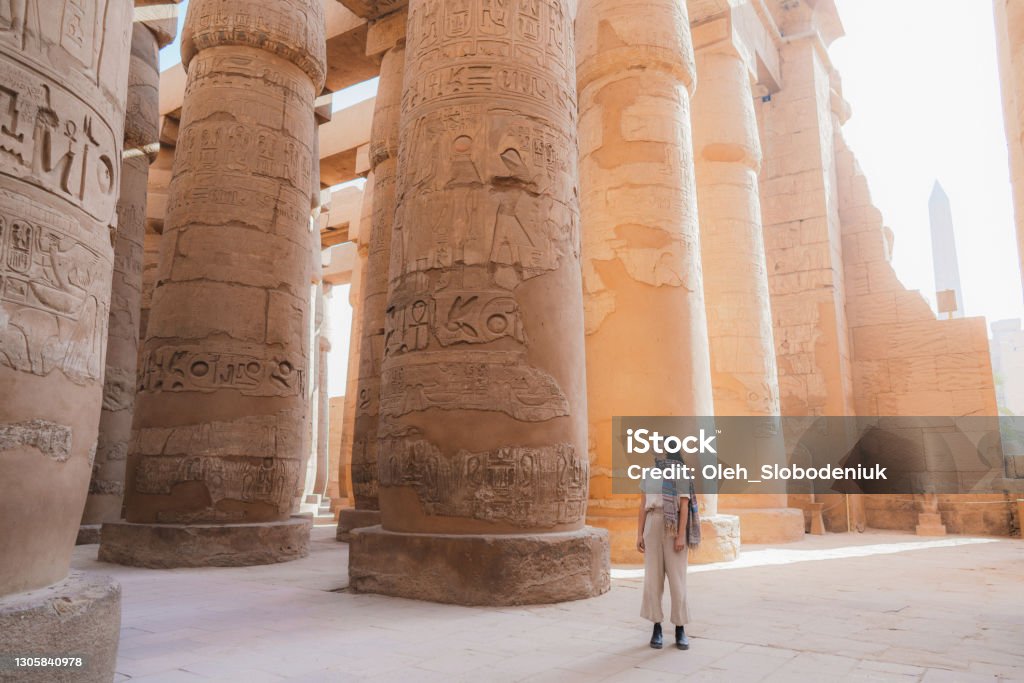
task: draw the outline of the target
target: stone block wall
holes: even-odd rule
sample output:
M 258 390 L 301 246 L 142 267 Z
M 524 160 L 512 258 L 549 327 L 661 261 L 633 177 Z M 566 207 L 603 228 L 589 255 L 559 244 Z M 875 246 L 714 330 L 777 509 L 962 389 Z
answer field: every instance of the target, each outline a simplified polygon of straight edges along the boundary
M 892 231 L 883 225 L 882 215 L 872 202 L 866 178 L 838 129 L 835 140 L 840 218 L 842 229 L 842 251 L 847 293 L 846 308 L 852 340 L 854 409 L 858 416 L 997 416 L 996 396 L 984 317 L 939 319 L 919 291 L 908 290 L 898 278 L 891 262 L 894 240 Z M 1012 502 L 1003 494 L 978 495 L 938 495 L 938 510 L 948 533 L 1009 535 L 1015 527 Z M 874 495 L 863 498 L 865 519 L 869 528 L 914 531 L 922 508 L 922 496 L 906 495 Z

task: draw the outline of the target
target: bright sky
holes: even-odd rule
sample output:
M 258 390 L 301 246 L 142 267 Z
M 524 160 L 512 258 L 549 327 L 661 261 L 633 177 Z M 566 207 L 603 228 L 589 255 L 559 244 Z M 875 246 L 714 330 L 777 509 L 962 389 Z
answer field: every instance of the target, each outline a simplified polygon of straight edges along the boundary
M 831 54 L 844 83 L 844 95 L 853 108 L 853 117 L 843 129 L 869 180 L 874 200 L 895 234 L 894 264 L 903 283 L 934 301 L 928 202 L 934 180 L 942 182 L 952 206 L 966 314 L 987 316 L 989 322 L 1005 318 L 1024 317 L 993 25 L 991 0 L 835 0 L 848 35 L 832 45 Z M 375 95 L 376 79 L 334 95 L 334 110 Z M 331 396 L 344 392 L 346 349 L 335 348 L 331 355 Z M 347 286 L 333 297 L 330 314 L 340 327 L 349 316 Z M 161 51 L 161 70 L 180 61 L 180 47 L 178 41 Z M 181 3 L 182 22 L 188 3 Z
M 875 202 L 895 234 L 894 263 L 903 284 L 934 298 L 928 208 L 928 199 L 937 178 L 951 197 L 966 314 L 987 316 L 989 322 L 1008 317 L 1024 317 L 995 43 L 991 0 L 836 0 L 847 35 L 834 43 L 831 52 L 854 115 L 843 129 L 867 176 Z

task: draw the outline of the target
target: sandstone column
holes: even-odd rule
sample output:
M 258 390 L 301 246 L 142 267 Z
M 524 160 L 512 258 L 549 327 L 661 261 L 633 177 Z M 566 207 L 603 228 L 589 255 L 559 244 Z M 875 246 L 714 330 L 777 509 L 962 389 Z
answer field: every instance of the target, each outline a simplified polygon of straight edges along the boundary
M 613 562 L 640 563 L 643 557 L 635 550 L 638 497 L 612 493 L 612 417 L 619 415 L 711 416 L 713 411 L 690 122 L 690 99 L 696 77 L 686 4 L 670 0 L 595 0 L 582 4 L 577 20 L 578 58 L 577 81 L 580 92 L 581 188 L 588 397 L 593 471 L 589 521 L 611 531 Z M 736 518 L 715 517 L 714 497 L 707 497 L 708 533 L 703 555 L 714 560 L 735 558 L 740 536 Z
M 320 500 L 315 490 L 319 462 L 320 416 L 319 404 L 321 395 L 320 375 L 321 371 L 320 338 L 323 331 L 323 321 L 324 309 L 322 271 L 319 234 L 311 234 L 312 241 L 310 250 L 311 260 L 312 283 L 310 288 L 309 303 L 311 314 L 309 323 L 308 348 L 309 367 L 308 372 L 307 397 L 309 408 L 307 415 L 304 456 L 304 465 L 298 495 L 294 511 L 304 514 L 311 514 L 315 517 L 319 510 Z
M 1015 210 L 1018 249 L 1024 278 L 1024 131 L 1021 126 L 1024 116 L 1024 0 L 994 0 L 996 38 L 1010 170 Z
M 124 129 L 125 104 L 133 7 L 127 0 L 95 0 L 91 2 L 29 0 L 0 7 L 0 383 L 0 653 L 74 652 L 90 658 L 83 680 L 111 680 L 116 656 L 120 616 L 120 587 L 110 579 L 69 571 L 69 562 L 86 499 L 101 410 L 104 361 L 114 255 L 110 231 L 115 229 Z
M 166 197 L 172 171 L 174 155 L 174 148 L 162 143 L 155 160 L 149 165 L 146 206 L 147 216 L 145 228 L 141 282 L 141 289 L 139 337 L 139 349 L 141 358 L 142 344 L 145 340 L 159 260 L 159 251 L 166 211 Z
M 329 444 L 330 416 L 328 387 L 329 377 L 328 357 L 331 347 L 331 343 L 328 337 L 328 316 L 326 292 L 331 286 L 324 283 L 322 287 L 321 298 L 324 308 L 323 318 L 320 326 L 321 330 L 317 342 L 318 363 L 317 382 L 319 389 L 315 408 L 318 412 L 317 433 L 317 467 L 313 493 L 320 497 L 321 507 L 327 494 L 329 474 Z
M 731 37 L 697 50 L 697 72 L 700 86 L 693 101 L 694 142 L 700 218 L 700 233 L 715 415 L 723 416 L 762 416 L 770 423 L 760 428 L 766 435 L 751 463 L 785 462 L 785 446 L 779 419 L 779 392 L 758 184 L 761 150 L 751 82 L 752 74 Z M 718 501 L 724 512 L 740 517 L 742 543 L 776 543 L 800 540 L 804 533 L 804 512 L 787 506 L 787 494 L 722 495 Z
M 142 23 L 135 23 L 133 27 L 118 210 L 118 223 L 114 245 L 113 283 L 111 295 L 102 409 L 95 458 L 78 543 L 98 543 L 101 522 L 121 519 L 125 464 L 130 437 L 136 387 L 141 303 L 141 283 L 149 164 L 155 158 L 158 146 L 159 45 L 157 35 Z
M 378 432 L 382 525 L 353 531 L 350 555 L 351 585 L 358 590 L 462 604 L 522 604 L 583 598 L 609 589 L 607 534 L 584 525 L 588 485 L 586 395 L 578 231 L 576 110 L 571 3 L 567 0 L 466 1 L 414 0 L 410 3 L 400 130 L 396 216 L 392 233 Z
M 126 483 L 126 522 L 104 525 L 100 559 L 144 566 L 246 565 L 294 559 L 308 552 L 309 519 L 288 519 L 302 467 L 310 361 L 308 352 L 312 165 L 315 146 L 314 99 L 324 83 L 323 9 L 317 0 L 191 0 L 181 48 L 188 78 L 161 249 L 161 260 L 143 352 L 143 377 L 137 399 L 134 445 L 130 451 Z
M 310 351 L 312 360 L 310 411 L 311 415 L 309 457 L 307 465 L 300 509 L 304 513 L 311 513 L 317 520 L 325 503 L 328 473 L 328 434 L 329 426 L 327 354 L 330 348 L 328 333 L 326 289 L 330 287 L 321 277 L 314 290 L 313 305 L 315 312 Z M 320 260 L 319 234 L 313 254 Z M 317 262 L 316 272 L 320 272 L 320 264 Z
M 395 189 L 405 49 L 403 37 L 384 52 L 375 106 L 370 142 L 370 173 L 364 202 L 370 202 L 369 234 L 366 239 L 366 258 L 361 274 L 359 307 L 353 311 L 360 315 L 358 357 L 351 459 L 351 477 L 355 507 L 340 511 L 337 538 L 348 542 L 352 529 L 380 524 L 378 493 L 378 431 L 381 365 L 383 357 L 391 240 L 396 198 Z
M 353 446 L 354 440 L 353 436 L 358 388 L 358 368 L 361 339 L 362 299 L 361 295 L 368 257 L 366 243 L 362 236 L 370 232 L 373 178 L 371 173 L 364 187 L 359 227 L 352 240 L 356 248 L 349 292 L 349 302 L 352 309 L 352 318 L 346 380 L 341 445 L 338 476 L 339 484 L 339 500 L 335 508 L 338 519 L 354 504 L 354 497 L 351 472 Z M 337 541 L 348 541 L 347 527 L 339 524 L 336 533 Z

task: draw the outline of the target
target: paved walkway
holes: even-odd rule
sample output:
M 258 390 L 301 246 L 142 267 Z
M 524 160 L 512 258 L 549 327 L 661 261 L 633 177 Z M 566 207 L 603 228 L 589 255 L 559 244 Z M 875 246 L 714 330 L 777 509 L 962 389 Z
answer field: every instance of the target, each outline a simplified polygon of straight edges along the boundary
M 303 560 L 282 565 L 236 569 L 142 570 L 95 562 L 96 545 L 76 548 L 74 568 L 113 574 L 123 585 L 123 617 L 117 681 L 362 681 L 642 681 L 829 681 L 1024 681 L 1024 544 L 1021 540 L 955 537 L 927 540 L 907 535 L 876 532 L 818 537 L 774 549 L 747 547 L 739 563 L 692 567 L 689 583 L 692 600 L 691 651 L 648 648 L 649 625 L 639 618 L 641 578 L 638 570 L 615 569 L 612 592 L 595 599 L 558 605 L 499 609 L 458 607 L 346 592 L 347 545 L 333 541 L 333 527 L 316 527 L 312 554 Z

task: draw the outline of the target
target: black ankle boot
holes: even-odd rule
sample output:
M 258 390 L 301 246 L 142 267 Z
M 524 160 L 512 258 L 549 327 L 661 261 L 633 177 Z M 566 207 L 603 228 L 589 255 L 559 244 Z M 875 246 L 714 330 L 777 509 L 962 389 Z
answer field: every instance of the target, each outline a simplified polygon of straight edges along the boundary
M 654 623 L 652 636 L 650 642 L 650 647 L 656 649 L 662 649 L 663 645 L 663 640 L 662 627 L 660 623 Z
M 677 648 L 681 650 L 689 650 L 689 642 L 684 630 L 684 626 L 675 626 L 675 640 Z

